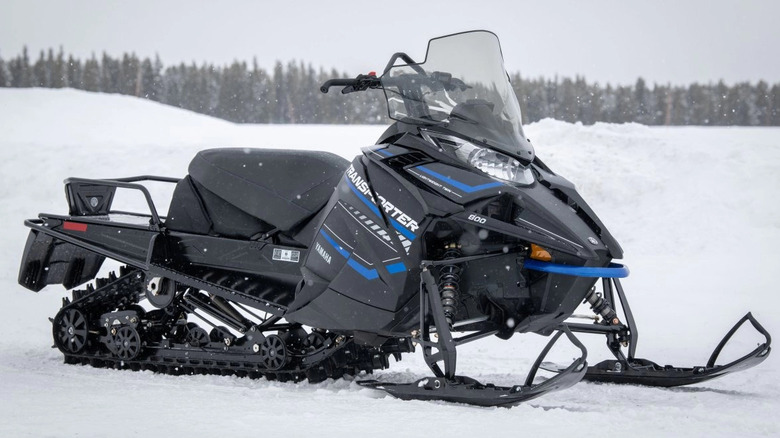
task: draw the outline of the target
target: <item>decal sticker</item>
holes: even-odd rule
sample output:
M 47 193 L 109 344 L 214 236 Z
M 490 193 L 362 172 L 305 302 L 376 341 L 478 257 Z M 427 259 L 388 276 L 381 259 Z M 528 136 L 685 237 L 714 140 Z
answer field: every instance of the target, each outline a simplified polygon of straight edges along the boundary
M 418 230 L 419 226 L 418 222 L 413 219 L 377 193 L 380 203 L 378 204 L 372 195 L 368 184 L 358 173 L 351 164 L 346 172 L 345 177 L 350 188 L 365 205 L 375 214 L 380 217 L 384 217 L 377 206 L 381 205 L 390 223 L 397 232 L 405 237 L 409 240 L 414 240 L 417 236 L 413 233 Z
M 289 262 L 298 263 L 300 259 L 300 251 L 296 250 L 290 250 L 278 248 L 273 249 L 273 260 Z

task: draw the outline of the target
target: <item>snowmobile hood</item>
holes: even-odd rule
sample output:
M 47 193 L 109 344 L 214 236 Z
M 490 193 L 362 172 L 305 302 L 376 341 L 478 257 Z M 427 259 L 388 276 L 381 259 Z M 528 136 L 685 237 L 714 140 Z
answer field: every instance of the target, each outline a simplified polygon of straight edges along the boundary
M 388 66 L 381 78 L 387 101 L 390 118 L 407 123 L 422 125 L 432 125 L 511 156 L 525 163 L 532 162 L 535 152 L 522 131 L 520 107 L 504 67 L 500 44 L 497 35 L 487 31 L 471 31 L 441 37 L 430 40 L 424 62 Z

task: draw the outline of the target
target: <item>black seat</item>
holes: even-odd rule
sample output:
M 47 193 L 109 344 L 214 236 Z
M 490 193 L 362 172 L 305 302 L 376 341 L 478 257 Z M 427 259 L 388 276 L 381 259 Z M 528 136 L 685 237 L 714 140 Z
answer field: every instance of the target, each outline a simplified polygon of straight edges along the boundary
M 211 220 L 216 227 L 219 221 L 219 214 L 203 189 L 243 212 L 265 223 L 284 231 L 290 230 L 318 211 L 326 204 L 339 180 L 349 165 L 349 161 L 328 152 L 267 149 L 235 149 L 212 149 L 199 152 L 190 163 L 189 175 L 200 193 Z

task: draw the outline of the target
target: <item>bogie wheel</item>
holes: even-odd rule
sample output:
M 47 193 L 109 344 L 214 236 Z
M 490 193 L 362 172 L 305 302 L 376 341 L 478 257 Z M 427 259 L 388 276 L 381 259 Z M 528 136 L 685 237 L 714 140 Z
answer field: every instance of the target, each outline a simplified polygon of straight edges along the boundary
M 86 317 L 79 309 L 62 309 L 55 317 L 53 321 L 53 335 L 55 344 L 61 352 L 75 354 L 81 352 L 86 345 L 88 334 L 88 325 Z
M 188 328 L 187 334 L 185 338 L 185 343 L 192 347 L 199 347 L 207 345 L 210 341 L 209 335 L 206 330 L 200 327 L 193 323 L 187 323 L 187 330 Z
M 277 335 L 270 335 L 265 338 L 260 347 L 261 360 L 267 369 L 275 371 L 281 369 L 287 362 L 288 356 L 284 341 Z
M 311 351 L 315 351 L 323 347 L 325 343 L 326 338 L 322 333 L 316 332 L 311 332 L 306 338 L 304 345 L 306 347 Z
M 112 339 L 114 348 L 113 349 L 114 354 L 119 358 L 123 360 L 131 360 L 136 358 L 141 351 L 142 343 L 138 333 L 132 326 L 124 325 L 117 329 Z
M 223 326 L 213 328 L 209 335 L 209 341 L 225 344 L 226 346 L 230 346 L 234 344 L 236 340 L 236 336 L 233 335 L 229 330 L 229 329 Z

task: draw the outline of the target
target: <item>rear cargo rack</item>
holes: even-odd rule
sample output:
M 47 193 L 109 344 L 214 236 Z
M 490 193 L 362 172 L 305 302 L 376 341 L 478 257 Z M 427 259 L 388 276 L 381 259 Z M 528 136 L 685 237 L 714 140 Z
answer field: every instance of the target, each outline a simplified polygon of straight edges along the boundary
M 116 189 L 121 188 L 139 190 L 143 195 L 148 205 L 151 217 L 150 224 L 158 230 L 162 224 L 160 217 L 150 194 L 147 188 L 137 182 L 146 181 L 172 183 L 177 183 L 181 180 L 177 178 L 144 175 L 132 177 L 111 179 L 99 179 L 69 178 L 64 181 L 67 199 L 71 216 L 108 215 L 111 211 L 111 207 Z

